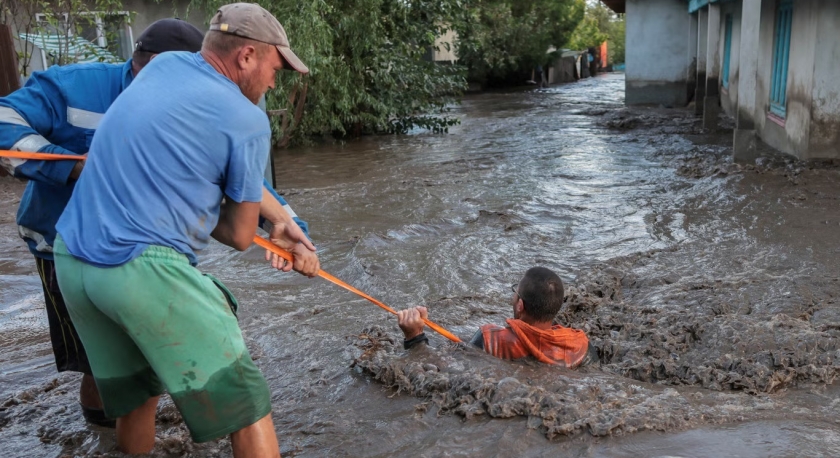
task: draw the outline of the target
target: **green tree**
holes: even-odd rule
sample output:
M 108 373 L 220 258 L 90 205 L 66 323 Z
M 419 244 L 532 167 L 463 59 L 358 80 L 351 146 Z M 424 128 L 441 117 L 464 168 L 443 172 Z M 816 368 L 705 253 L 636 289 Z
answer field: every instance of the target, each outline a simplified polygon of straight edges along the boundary
M 612 24 L 609 33 L 608 43 L 609 51 L 608 60 L 610 64 L 625 63 L 625 40 L 626 26 L 624 14 L 619 16 Z
M 436 39 L 463 16 L 463 3 L 457 0 L 274 0 L 260 2 L 280 20 L 287 32 L 293 49 L 310 69 L 310 75 L 303 76 L 290 72 L 281 72 L 276 89 L 267 94 L 268 109 L 288 109 L 286 118 L 271 118 L 275 141 L 296 143 L 315 136 L 340 136 L 387 132 L 400 133 L 419 126 L 442 133 L 459 121 L 447 115 L 448 108 L 466 87 L 465 73 L 461 66 L 436 64 L 426 58 Z M 213 13 L 225 0 L 192 0 L 189 6 Z
M 607 41 L 608 35 L 600 30 L 598 22 L 594 17 L 587 15 L 578 25 L 568 43 L 568 48 L 576 50 L 584 50 L 590 47 L 596 47 L 605 41 Z
M 578 24 L 567 46 L 572 49 L 579 50 L 598 46 L 605 41 L 608 42 L 608 57 L 609 63 L 620 63 L 624 61 L 625 24 L 623 15 L 617 15 L 600 2 L 587 5 L 584 19 Z
M 560 48 L 569 40 L 572 32 L 584 16 L 585 0 L 474 0 L 467 4 L 467 17 L 456 30 L 458 34 L 457 51 L 460 63 L 468 68 L 470 80 L 490 85 L 521 83 L 523 74 L 530 75 L 531 69 L 537 64 L 546 64 L 550 58 L 546 53 L 551 47 Z

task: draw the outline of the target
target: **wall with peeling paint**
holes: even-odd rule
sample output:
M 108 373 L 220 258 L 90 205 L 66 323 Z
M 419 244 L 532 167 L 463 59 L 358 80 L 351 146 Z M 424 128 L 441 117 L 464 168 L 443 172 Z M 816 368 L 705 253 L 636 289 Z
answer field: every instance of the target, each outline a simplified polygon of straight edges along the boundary
M 776 0 L 749 0 L 760 4 L 760 20 L 744 22 L 752 24 L 751 44 L 758 37 L 758 49 L 741 50 L 743 13 L 742 2 L 720 2 L 722 24 L 727 14 L 733 14 L 729 72 L 729 88 L 720 90 L 720 104 L 727 114 L 735 116 L 740 109 L 739 128 L 754 132 L 763 142 L 781 151 L 803 159 L 840 158 L 840 31 L 840 1 L 795 0 L 791 26 L 790 53 L 786 85 L 786 107 L 784 119 L 770 113 L 770 96 L 775 38 Z M 629 105 L 646 103 L 679 106 L 691 99 L 684 92 L 692 82 L 696 69 L 698 95 L 701 91 L 705 58 L 715 56 L 722 69 L 725 43 L 725 27 L 720 27 L 720 44 L 715 50 L 705 50 L 707 10 L 701 8 L 693 16 L 685 11 L 685 3 L 677 0 L 627 0 L 627 42 L 632 44 L 627 50 L 626 100 Z M 740 64 L 742 55 L 756 55 L 756 75 L 743 75 Z M 738 107 L 739 92 L 747 102 L 746 106 Z
M 821 2 L 820 12 L 817 16 L 815 58 L 811 96 L 812 100 L 811 109 L 811 127 L 808 157 L 813 158 L 840 158 L 840 31 L 840 2 Z
M 840 9 L 840 3 L 811 0 L 799 0 L 795 1 L 791 30 L 790 55 L 786 88 L 786 112 L 784 120 L 770 114 L 769 96 L 772 71 L 775 24 L 775 1 L 765 0 L 762 4 L 758 69 L 755 85 L 757 105 L 754 115 L 756 132 L 763 142 L 781 151 L 803 159 L 840 158 L 840 80 L 835 76 L 840 75 Z M 733 113 L 736 106 L 736 99 L 731 94 L 736 84 L 738 90 L 746 90 L 751 85 L 740 76 L 735 84 L 730 75 L 730 93 L 727 101 L 721 100 L 728 113 Z M 733 21 L 733 43 L 735 39 L 736 22 L 740 26 L 740 16 Z
M 756 108 L 753 114 L 756 132 L 763 142 L 787 154 L 797 155 L 792 145 L 788 139 L 784 122 L 768 115 L 770 111 L 770 93 L 771 87 L 774 43 L 775 21 L 776 10 L 774 0 L 763 0 L 761 10 L 761 25 L 759 35 L 759 42 L 757 71 L 755 84 L 756 96 Z M 796 40 L 797 29 L 792 28 L 791 49 L 794 50 L 793 44 Z M 794 17 L 798 14 L 795 10 Z
M 792 21 L 790 51 L 787 86 L 787 109 L 785 123 L 785 129 L 790 148 L 799 158 L 806 158 L 808 154 L 809 143 L 812 96 L 816 43 L 817 24 L 819 13 L 822 8 L 816 3 L 826 3 L 819 0 L 801 0 L 794 3 L 794 11 Z
M 699 28 L 697 12 L 689 15 L 688 31 L 687 60 L 688 63 L 686 79 L 686 94 L 688 102 L 694 99 L 697 82 L 697 54 L 698 50 L 696 45 L 698 38 Z

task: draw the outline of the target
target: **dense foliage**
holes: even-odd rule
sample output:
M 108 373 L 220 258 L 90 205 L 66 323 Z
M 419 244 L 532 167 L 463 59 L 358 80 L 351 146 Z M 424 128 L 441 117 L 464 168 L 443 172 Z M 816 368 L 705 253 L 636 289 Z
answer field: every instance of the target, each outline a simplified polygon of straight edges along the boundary
M 263 0 L 261 4 L 278 17 L 286 29 L 294 50 L 309 67 L 312 73 L 304 77 L 292 72 L 282 72 L 276 88 L 267 94 L 268 109 L 283 114 L 271 117 L 276 143 L 286 144 L 317 136 L 353 136 L 368 133 L 402 133 L 418 127 L 442 133 L 459 120 L 448 115 L 448 109 L 466 88 L 467 78 L 485 85 L 522 84 L 537 64 L 546 65 L 552 57 L 547 50 L 565 47 L 584 14 L 586 0 Z M 108 12 L 122 9 L 122 0 L 0 0 L 0 15 L 5 23 L 22 18 L 29 22 L 12 27 L 13 32 L 36 33 L 44 26 L 34 22 L 34 12 L 49 11 L 60 14 L 47 15 L 47 27 L 52 31 L 59 29 L 80 37 L 89 10 Z M 189 9 L 203 11 L 208 21 L 217 8 L 230 0 L 190 0 Z M 434 63 L 431 57 L 433 49 L 449 50 L 457 48 L 457 63 Z M 19 57 L 25 75 L 32 52 L 26 47 Z M 440 41 L 449 29 L 457 32 L 454 44 Z M 59 65 L 73 60 L 56 58 Z M 58 22 L 63 16 L 71 19 L 62 23 Z
M 486 85 L 521 84 L 537 63 L 545 66 L 552 57 L 546 53 L 551 48 L 560 49 L 567 44 L 573 31 L 584 15 L 585 0 L 473 0 L 462 25 L 457 30 L 459 34 L 458 47 L 459 63 L 469 68 L 469 80 Z
M 610 22 L 607 30 L 609 51 L 609 59 L 608 63 L 612 64 L 625 63 L 625 48 L 626 24 L 624 15 L 621 16 Z
M 269 110 L 287 109 L 286 115 L 272 118 L 277 144 L 286 144 L 315 136 L 357 136 L 365 133 L 404 132 L 417 127 L 443 133 L 458 120 L 447 115 L 448 108 L 465 89 L 468 75 L 472 81 L 493 84 L 523 83 L 536 64 L 546 65 L 552 56 L 546 54 L 551 46 L 559 49 L 568 42 L 578 23 L 584 17 L 585 0 L 275 0 L 261 3 L 284 24 L 294 50 L 311 69 L 309 77 L 286 72 L 279 79 L 278 87 L 267 95 Z M 448 30 L 457 31 L 456 43 L 437 43 L 438 47 L 457 47 L 458 63 L 434 63 L 430 57 L 438 38 Z M 198 8 L 210 15 L 227 0 L 191 0 L 190 8 Z
M 311 70 L 310 75 L 303 77 L 291 72 L 284 72 L 278 80 L 278 87 L 269 93 L 267 99 L 269 109 L 288 109 L 287 126 L 283 128 L 281 117 L 272 118 L 277 140 L 283 142 L 284 133 L 294 128 L 292 141 L 323 135 L 341 136 L 377 132 L 404 132 L 414 127 L 423 127 L 435 131 L 444 131 L 458 120 L 446 115 L 447 108 L 466 87 L 465 73 L 460 66 L 435 64 L 425 57 L 434 45 L 436 37 L 443 35 L 448 25 L 457 22 L 465 6 L 458 0 L 275 0 L 261 3 L 278 18 L 286 30 L 293 49 Z M 211 14 L 226 0 L 192 0 L 191 7 L 198 7 Z M 296 103 L 301 100 L 305 86 L 305 110 L 295 110 Z

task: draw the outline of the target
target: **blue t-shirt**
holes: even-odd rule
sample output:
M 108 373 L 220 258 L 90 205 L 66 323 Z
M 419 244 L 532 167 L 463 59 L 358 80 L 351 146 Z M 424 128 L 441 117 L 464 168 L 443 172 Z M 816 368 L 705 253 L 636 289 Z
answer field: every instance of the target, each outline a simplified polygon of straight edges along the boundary
M 270 128 L 266 115 L 242 94 L 238 86 L 209 65 L 199 53 L 171 52 L 158 55 L 135 79 L 106 112 L 94 137 L 86 164 L 72 196 L 56 227 L 71 254 L 87 263 L 101 267 L 118 266 L 137 258 L 149 245 L 166 246 L 186 255 L 194 266 L 197 262 L 196 252 L 205 248 L 218 221 L 222 196 L 237 202 L 261 202 L 263 174 L 270 148 Z

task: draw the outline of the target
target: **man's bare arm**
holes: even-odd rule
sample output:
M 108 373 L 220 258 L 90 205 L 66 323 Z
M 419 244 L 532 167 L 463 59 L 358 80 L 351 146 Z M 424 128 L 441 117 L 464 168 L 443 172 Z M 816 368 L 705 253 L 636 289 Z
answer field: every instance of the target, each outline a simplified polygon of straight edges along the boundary
M 246 202 L 238 203 L 230 199 L 225 199 L 221 206 L 219 220 L 217 225 L 212 232 L 211 236 L 220 242 L 240 251 L 244 251 L 252 244 L 258 224 L 261 205 L 259 202 Z

